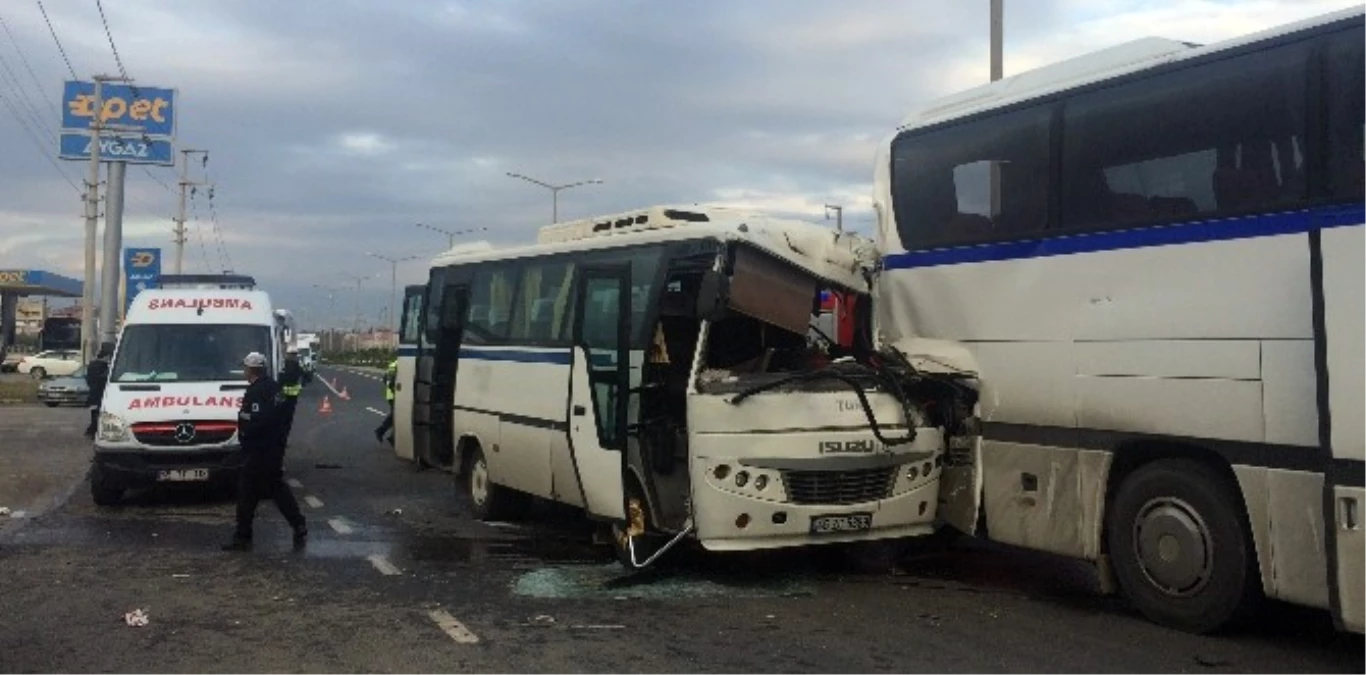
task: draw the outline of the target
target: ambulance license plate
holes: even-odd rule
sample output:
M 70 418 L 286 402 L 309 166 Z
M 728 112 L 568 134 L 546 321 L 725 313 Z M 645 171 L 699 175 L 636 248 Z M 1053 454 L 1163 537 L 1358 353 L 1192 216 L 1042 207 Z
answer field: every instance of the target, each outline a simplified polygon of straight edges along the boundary
M 209 469 L 186 469 L 184 470 L 162 470 L 158 472 L 157 480 L 163 482 L 184 482 L 207 481 L 209 478 Z
M 810 533 L 815 534 L 864 531 L 872 528 L 872 513 L 850 513 L 850 514 L 816 516 L 811 518 Z

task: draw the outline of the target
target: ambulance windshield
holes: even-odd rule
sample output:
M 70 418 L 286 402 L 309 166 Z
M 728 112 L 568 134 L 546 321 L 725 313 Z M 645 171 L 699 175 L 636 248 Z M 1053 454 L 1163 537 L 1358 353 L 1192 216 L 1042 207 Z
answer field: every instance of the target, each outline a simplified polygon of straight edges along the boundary
M 115 382 L 196 382 L 241 381 L 244 375 L 243 360 L 250 351 L 270 355 L 270 328 L 263 326 L 249 325 L 175 324 L 144 324 L 127 326 L 121 337 L 115 361 L 112 366 L 111 380 Z

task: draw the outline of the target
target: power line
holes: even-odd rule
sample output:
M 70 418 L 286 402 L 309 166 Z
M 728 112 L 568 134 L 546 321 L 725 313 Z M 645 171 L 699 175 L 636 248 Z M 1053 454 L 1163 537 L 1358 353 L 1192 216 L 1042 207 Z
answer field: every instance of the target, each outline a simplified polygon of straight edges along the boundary
M 126 81 L 128 77 L 119 53 L 116 46 L 100 0 L 95 0 L 100 16 L 103 25 L 117 65 L 121 75 Z
M 38 77 L 19 42 L 14 36 L 7 22 L 0 16 L 0 26 L 4 29 L 32 80 L 40 95 L 54 114 L 55 118 L 60 119 L 61 115 L 59 108 L 55 105 Z
M 206 273 L 213 273 L 214 271 L 210 265 L 204 240 L 202 223 L 197 210 L 197 186 L 191 189 L 190 196 L 190 204 L 192 216 L 195 223 L 195 233 L 198 240 L 201 256 L 201 260 Z
M 141 166 L 142 170 L 157 183 L 169 192 L 174 192 L 174 189 L 170 185 L 150 171 L 146 166 Z
M 42 156 L 52 165 L 69 185 L 79 194 L 83 194 L 82 190 L 74 183 L 48 151 L 38 137 L 29 126 L 12 102 L 0 90 L 0 100 L 10 111 L 19 123 L 26 135 L 39 151 Z
M 214 199 L 215 189 L 207 168 L 208 156 L 206 152 L 202 162 L 206 183 L 209 183 L 208 192 L 208 203 L 213 231 L 216 239 L 220 255 L 225 264 L 225 269 L 233 269 L 232 262 L 222 235 L 222 228 L 217 217 Z
M 42 114 L 38 112 L 26 90 L 4 56 L 0 54 L 0 66 L 3 70 L 0 74 L 8 77 L 2 78 L 14 94 L 15 98 L 23 110 L 28 114 L 29 120 L 37 128 L 50 137 L 55 137 L 56 133 L 44 120 Z
M 52 23 L 43 5 L 42 0 L 37 0 L 37 4 L 45 20 L 46 24 L 63 60 L 68 68 L 73 80 L 79 79 L 56 33 Z

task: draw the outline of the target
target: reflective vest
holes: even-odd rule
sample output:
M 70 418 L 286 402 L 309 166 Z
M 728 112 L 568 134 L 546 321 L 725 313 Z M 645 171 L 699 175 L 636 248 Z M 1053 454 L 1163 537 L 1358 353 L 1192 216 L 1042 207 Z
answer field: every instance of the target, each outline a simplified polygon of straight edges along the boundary
M 295 385 L 286 385 L 281 387 L 282 394 L 287 397 L 296 398 L 301 394 L 302 386 L 297 384 Z
M 386 402 L 393 402 L 395 398 L 395 385 L 397 369 L 397 361 L 394 361 L 389 364 L 384 381 L 385 385 L 385 394 Z

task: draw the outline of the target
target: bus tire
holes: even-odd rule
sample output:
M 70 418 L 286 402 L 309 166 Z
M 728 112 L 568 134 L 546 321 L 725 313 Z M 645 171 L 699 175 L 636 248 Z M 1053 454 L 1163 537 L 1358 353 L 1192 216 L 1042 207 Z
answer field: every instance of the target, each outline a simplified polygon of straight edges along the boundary
M 99 506 L 117 506 L 122 500 L 124 489 L 110 480 L 101 469 L 97 463 L 92 468 L 89 476 L 92 498 L 95 504 Z
M 1249 528 L 1236 490 L 1222 474 L 1207 464 L 1189 459 L 1167 459 L 1143 466 L 1124 479 L 1112 503 L 1106 525 L 1106 541 L 1119 585 L 1130 601 L 1148 620 L 1191 633 L 1209 633 L 1234 626 L 1251 613 L 1261 595 L 1260 577 Z
M 476 445 L 469 451 L 467 468 L 463 475 L 466 483 L 466 491 L 469 497 L 473 514 L 476 519 L 486 521 L 503 519 L 510 510 L 513 497 L 508 489 L 491 482 L 486 459 L 481 448 Z

